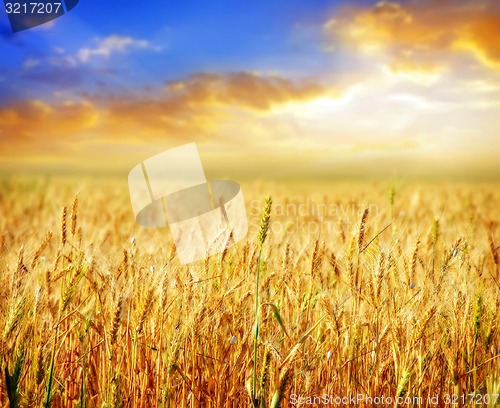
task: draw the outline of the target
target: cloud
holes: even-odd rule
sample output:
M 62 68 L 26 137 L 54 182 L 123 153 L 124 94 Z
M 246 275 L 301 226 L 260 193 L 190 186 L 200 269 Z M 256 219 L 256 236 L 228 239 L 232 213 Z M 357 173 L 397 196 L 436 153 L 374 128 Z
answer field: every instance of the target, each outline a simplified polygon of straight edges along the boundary
M 61 48 L 55 48 L 53 51 L 38 52 L 36 57 L 29 57 L 24 61 L 22 70 L 18 70 L 16 74 L 20 79 L 50 87 L 52 91 L 60 92 L 77 87 L 83 84 L 93 84 L 92 78 L 109 78 L 116 75 L 116 70 L 113 68 L 107 68 L 90 64 L 82 64 L 74 55 L 68 54 Z
M 25 62 L 24 61 L 23 68 L 28 70 L 36 67 L 40 65 L 41 61 L 38 59 L 33 58 L 29 57 Z
M 247 119 L 264 115 L 277 105 L 293 101 L 306 101 L 326 92 L 322 86 L 309 82 L 296 82 L 277 77 L 265 77 L 243 72 L 224 75 L 202 73 L 179 81 L 167 83 L 161 96 L 153 98 L 146 96 L 95 97 L 80 101 L 58 101 L 25 100 L 0 109 L 0 144 L 2 152 L 16 150 L 21 144 L 23 149 L 45 151 L 56 146 L 68 146 L 82 143 L 90 145 L 97 143 L 124 144 L 145 143 L 163 140 L 189 140 L 213 137 L 219 127 L 237 117 Z M 232 138 L 231 143 L 239 143 L 238 138 Z M 42 75 L 34 71 L 31 75 Z M 68 77 L 70 83 L 74 78 Z
M 56 141 L 60 139 L 69 139 L 95 126 L 99 117 L 99 113 L 95 105 L 88 101 L 73 102 L 69 101 L 58 104 L 53 104 L 39 100 L 17 102 L 11 106 L 0 109 L 0 132 L 6 145 L 2 149 L 10 145 L 14 151 L 18 143 L 34 143 L 36 148 L 42 146 L 47 147 L 49 141 Z
M 109 68 L 102 68 L 85 65 L 83 66 L 75 63 L 71 57 L 48 57 L 40 60 L 39 64 L 35 66 L 31 63 L 25 63 L 25 69 L 18 73 L 19 77 L 32 83 L 36 83 L 49 88 L 54 92 L 61 92 L 69 90 L 74 90 L 85 84 L 89 86 L 94 85 L 93 78 L 113 78 L 116 74 L 116 70 Z
M 40 90 L 46 90 L 50 88 L 50 92 L 61 92 L 71 90 L 75 91 L 80 87 L 86 90 L 95 89 L 97 82 L 101 84 L 106 80 L 117 82 L 124 82 L 123 76 L 130 75 L 130 71 L 126 73 L 120 71 L 120 66 L 114 64 L 110 66 L 108 62 L 114 53 L 127 53 L 135 49 L 148 49 L 158 51 L 158 47 L 145 40 L 116 35 L 112 35 L 103 39 L 97 40 L 95 48 L 80 48 L 68 53 L 63 47 L 53 47 L 49 49 L 35 50 L 25 59 L 21 69 L 13 70 L 10 76 L 25 83 L 24 90 L 19 90 L 18 94 L 23 95 L 44 95 Z M 98 58 L 102 60 L 95 63 L 89 63 Z M 32 89 L 32 85 L 36 83 L 40 87 Z M 0 102 L 4 99 L 9 100 L 0 96 Z M 130 87 L 129 82 L 126 87 Z
M 265 76 L 247 72 L 236 72 L 228 74 L 202 73 L 166 83 L 160 94 L 130 92 L 115 96 L 89 95 L 83 100 L 73 101 L 63 94 L 51 101 L 25 100 L 0 109 L 0 150 L 4 159 L 27 163 L 38 158 L 50 158 L 56 163 L 65 162 L 77 167 L 92 165 L 120 169 L 171 146 L 194 141 L 211 149 L 212 165 L 216 167 L 230 160 L 235 167 L 251 172 L 256 161 L 268 160 L 265 170 L 280 169 L 283 173 L 314 169 L 318 172 L 347 171 L 349 166 L 360 167 L 365 159 L 382 170 L 389 163 L 398 163 L 402 166 L 413 160 L 430 170 L 444 157 L 451 164 L 485 165 L 498 162 L 499 152 L 497 130 L 500 125 L 497 113 L 498 88 L 492 88 L 486 79 L 481 81 L 462 80 L 443 83 L 441 79 L 434 88 L 402 82 L 360 83 L 339 93 L 335 87 L 307 80 L 297 81 L 278 76 Z M 316 169 L 313 164 L 319 161 L 325 163 Z
M 473 57 L 480 63 L 496 71 L 500 66 L 500 12 L 498 2 L 493 0 L 471 4 L 461 1 L 443 0 L 439 1 L 423 0 L 401 4 L 388 1 L 381 1 L 371 8 L 361 7 L 345 9 L 324 24 L 324 29 L 332 41 L 336 41 L 387 61 L 395 67 L 408 67 L 417 63 L 442 64 L 457 55 L 468 55 Z
M 135 39 L 131 37 L 125 36 L 112 35 L 99 40 L 95 48 L 81 48 L 77 53 L 78 59 L 82 62 L 88 62 L 91 58 L 96 56 L 108 58 L 113 53 L 119 52 L 120 53 L 125 53 L 132 49 L 147 49 L 152 47 L 149 41 L 140 39 Z
M 192 102 L 201 102 L 205 104 L 236 105 L 262 111 L 268 110 L 274 106 L 291 101 L 311 99 L 328 91 L 317 82 L 308 81 L 296 82 L 277 76 L 263 76 L 246 72 L 238 72 L 226 75 L 208 74 L 195 75 L 184 81 L 174 81 L 166 84 L 166 89 L 173 99 L 188 105 Z
M 469 51 L 479 60 L 486 65 L 496 69 L 500 69 L 500 43 L 498 40 L 500 37 L 500 14 L 495 15 L 487 15 L 479 16 L 472 21 L 466 34 L 457 38 L 453 44 L 453 49 L 460 51 Z

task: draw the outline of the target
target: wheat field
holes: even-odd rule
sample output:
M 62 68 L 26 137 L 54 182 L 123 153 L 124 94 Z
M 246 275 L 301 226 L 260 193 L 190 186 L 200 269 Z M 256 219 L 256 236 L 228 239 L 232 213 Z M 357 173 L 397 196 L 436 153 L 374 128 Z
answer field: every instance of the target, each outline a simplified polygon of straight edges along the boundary
M 180 265 L 168 229 L 148 229 L 137 226 L 132 214 L 126 183 L 120 179 L 95 181 L 76 177 L 3 177 L 0 189 L 0 251 L 2 284 L 0 290 L 1 407 L 176 407 L 407 406 L 500 406 L 500 186 L 494 182 L 350 181 L 304 183 L 280 182 L 249 182 L 242 184 L 250 227 L 246 239 L 219 255 L 190 265 Z M 268 197 L 269 220 L 260 215 Z

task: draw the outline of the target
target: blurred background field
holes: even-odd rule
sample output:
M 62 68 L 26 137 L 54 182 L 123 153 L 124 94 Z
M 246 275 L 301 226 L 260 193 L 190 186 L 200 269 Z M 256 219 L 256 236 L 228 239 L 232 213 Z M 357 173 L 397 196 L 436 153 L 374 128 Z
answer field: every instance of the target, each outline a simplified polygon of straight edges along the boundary
M 250 228 L 246 239 L 223 253 L 187 266 L 179 265 L 168 229 L 149 229 L 135 225 L 125 179 L 113 178 L 97 180 L 75 176 L 36 177 L 3 177 L 0 204 L 0 247 L 2 283 L 0 290 L 0 314 L 2 369 L 0 401 L 3 406 L 46 406 L 48 387 L 52 406 L 128 407 L 249 407 L 253 358 L 254 284 L 257 265 L 257 239 L 264 196 L 271 195 L 273 201 L 268 239 L 264 242 L 259 289 L 261 316 L 257 364 L 259 405 L 266 406 L 296 406 L 298 397 L 367 395 L 400 398 L 401 406 L 425 406 L 428 397 L 438 396 L 442 406 L 448 394 L 462 395 L 466 406 L 472 395 L 489 395 L 489 407 L 500 392 L 499 334 L 500 280 L 499 184 L 492 182 L 369 181 L 349 180 L 330 182 L 242 182 Z

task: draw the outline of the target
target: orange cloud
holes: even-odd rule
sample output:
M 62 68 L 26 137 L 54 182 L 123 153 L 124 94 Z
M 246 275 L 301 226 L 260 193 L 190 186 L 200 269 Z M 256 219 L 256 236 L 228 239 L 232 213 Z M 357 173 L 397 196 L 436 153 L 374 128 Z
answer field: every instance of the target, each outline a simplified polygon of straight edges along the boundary
M 466 5 L 462 2 L 449 0 L 425 0 L 402 5 L 394 2 L 382 1 L 370 9 L 360 8 L 345 10 L 324 25 L 325 31 L 330 35 L 350 45 L 369 52 L 373 52 L 387 59 L 396 67 L 405 65 L 429 63 L 431 66 L 459 53 L 472 54 L 478 61 L 491 68 L 497 69 L 500 65 L 500 14 L 496 0 L 489 0 L 485 3 L 474 3 Z
M 243 72 L 226 75 L 199 74 L 180 81 L 167 83 L 161 97 L 151 98 L 146 97 L 116 98 L 106 100 L 89 98 L 83 101 L 50 102 L 35 100 L 23 101 L 0 109 L 0 149 L 2 156 L 34 154 L 42 155 L 48 152 L 60 151 L 95 151 L 95 146 L 104 145 L 127 146 L 168 140 L 183 141 L 204 140 L 207 136 L 217 140 L 216 130 L 239 111 L 247 111 L 250 116 L 265 114 L 277 105 L 292 101 L 302 101 L 314 98 L 326 92 L 322 86 L 308 82 L 295 82 L 279 77 L 268 77 Z M 238 136 L 231 142 L 240 143 Z
M 454 42 L 453 47 L 458 50 L 462 50 L 471 52 L 482 62 L 486 65 L 491 67 L 500 68 L 500 40 L 500 15 L 486 15 L 479 16 L 471 22 L 466 34 L 459 38 Z
M 276 105 L 291 101 L 298 101 L 311 99 L 325 92 L 324 88 L 316 83 L 308 82 L 298 83 L 279 77 L 264 77 L 251 73 L 241 72 L 225 76 L 213 74 L 203 74 L 194 76 L 183 82 L 173 82 L 167 84 L 166 89 L 173 94 L 184 104 L 189 101 L 223 105 L 232 104 L 253 109 L 266 111 Z
M 7 143 L 21 141 L 30 143 L 51 138 L 63 138 L 73 134 L 79 133 L 95 126 L 99 120 L 99 113 L 96 107 L 88 101 L 70 102 L 64 102 L 56 105 L 39 100 L 31 100 L 29 101 L 19 102 L 7 108 L 0 109 L 0 134 Z

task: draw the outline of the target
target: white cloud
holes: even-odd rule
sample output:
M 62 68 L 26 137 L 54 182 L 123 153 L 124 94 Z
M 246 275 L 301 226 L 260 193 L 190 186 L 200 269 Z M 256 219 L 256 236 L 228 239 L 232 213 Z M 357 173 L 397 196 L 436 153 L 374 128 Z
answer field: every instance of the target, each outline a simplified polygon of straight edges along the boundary
M 26 70 L 31 70 L 36 68 L 45 66 L 66 67 L 74 67 L 77 65 L 77 61 L 75 57 L 64 55 L 53 57 L 47 57 L 40 59 L 29 57 L 23 64 L 23 68 Z
M 77 65 L 77 63 L 76 59 L 70 56 L 62 56 L 60 57 L 52 57 L 47 59 L 47 61 L 50 65 L 58 67 L 73 67 Z
M 88 62 L 91 57 L 98 56 L 108 58 L 112 53 L 117 52 L 124 53 L 131 49 L 144 49 L 151 48 L 151 44 L 146 40 L 135 39 L 131 37 L 127 37 L 115 35 L 112 35 L 100 40 L 95 48 L 83 48 L 78 51 L 77 56 L 80 61 L 84 62 Z
M 37 67 L 39 64 L 40 66 L 41 61 L 38 59 L 33 58 L 29 58 L 24 62 L 23 67 L 23 68 L 28 70 Z

